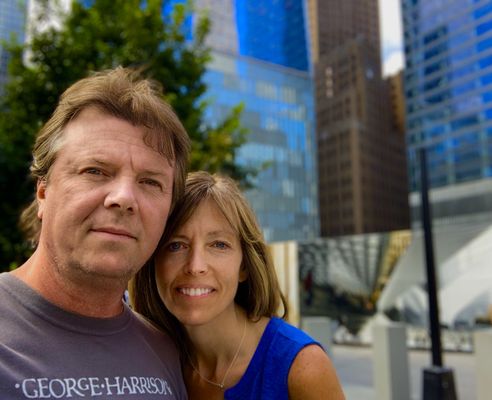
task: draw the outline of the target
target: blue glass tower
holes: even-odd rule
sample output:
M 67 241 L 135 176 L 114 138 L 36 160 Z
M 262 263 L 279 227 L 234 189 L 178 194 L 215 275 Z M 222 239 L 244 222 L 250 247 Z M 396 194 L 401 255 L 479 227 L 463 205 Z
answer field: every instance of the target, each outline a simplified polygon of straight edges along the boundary
M 27 0 L 22 1 L 4 0 L 0 0 L 0 40 L 9 40 L 14 35 L 16 35 L 16 39 L 20 42 L 24 42 L 25 21 L 27 10 Z M 7 68 L 8 62 L 8 55 L 3 49 L 0 43 L 0 93 L 6 81 Z
M 207 8 L 213 26 L 207 42 L 213 48 L 213 61 L 204 77 L 209 89 L 208 95 L 211 104 L 207 114 L 208 121 L 213 124 L 222 120 L 232 107 L 242 102 L 245 106 L 242 123 L 249 130 L 248 143 L 241 148 L 238 161 L 246 165 L 258 167 L 266 163 L 270 166 L 257 176 L 255 189 L 246 192 L 247 196 L 258 216 L 266 237 L 269 241 L 300 240 L 318 236 L 319 228 L 318 220 L 314 106 L 312 80 L 308 71 L 309 67 L 304 12 L 304 2 L 300 0 L 259 1 L 233 0 L 196 0 L 197 7 Z
M 251 59 L 215 52 L 213 61 L 206 75 L 206 81 L 209 86 L 209 96 L 213 101 L 207 116 L 210 122 L 222 120 L 233 106 L 242 101 L 245 105 L 242 122 L 249 130 L 248 142 L 241 149 L 238 162 L 257 167 L 268 162 L 269 167 L 261 173 L 255 183 L 256 188 L 245 193 L 256 212 L 268 240 L 276 241 L 309 238 L 317 236 L 318 226 L 314 129 L 313 101 L 310 78 L 305 74 L 270 65 Z
M 308 71 L 308 64 L 306 34 L 304 23 L 304 16 L 303 1 L 287 0 L 272 1 L 268 0 L 251 1 L 247 0 L 236 0 L 236 13 L 237 29 L 239 33 L 239 54 L 288 67 Z
M 429 178 L 434 194 L 433 213 L 436 219 L 485 213 L 492 213 L 492 89 L 492 0 L 402 0 L 406 64 L 405 87 L 407 114 L 407 142 L 409 150 L 409 168 L 411 191 L 419 189 L 419 168 L 415 149 L 422 147 L 427 148 Z M 415 192 L 411 197 L 411 204 L 418 210 Z

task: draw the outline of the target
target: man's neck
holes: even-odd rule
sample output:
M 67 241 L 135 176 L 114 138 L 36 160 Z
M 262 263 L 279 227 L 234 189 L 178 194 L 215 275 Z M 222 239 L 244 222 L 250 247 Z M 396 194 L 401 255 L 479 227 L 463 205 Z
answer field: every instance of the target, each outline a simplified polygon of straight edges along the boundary
M 41 257 L 35 252 L 23 265 L 11 272 L 15 276 L 20 279 L 47 300 L 66 311 L 85 316 L 99 318 L 109 318 L 119 315 L 123 310 L 122 298 L 124 291 L 124 286 L 118 283 L 110 282 L 105 283 L 99 280 L 93 282 L 89 281 L 74 282 L 61 276 L 50 266 L 40 260 Z

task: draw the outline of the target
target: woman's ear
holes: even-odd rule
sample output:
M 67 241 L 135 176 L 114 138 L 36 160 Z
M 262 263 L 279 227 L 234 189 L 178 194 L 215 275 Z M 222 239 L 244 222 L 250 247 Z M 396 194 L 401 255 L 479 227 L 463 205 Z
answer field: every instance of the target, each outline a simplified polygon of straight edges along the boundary
M 241 283 L 247 280 L 249 275 L 248 271 L 244 265 L 245 264 L 241 264 L 241 267 L 239 273 L 239 282 Z

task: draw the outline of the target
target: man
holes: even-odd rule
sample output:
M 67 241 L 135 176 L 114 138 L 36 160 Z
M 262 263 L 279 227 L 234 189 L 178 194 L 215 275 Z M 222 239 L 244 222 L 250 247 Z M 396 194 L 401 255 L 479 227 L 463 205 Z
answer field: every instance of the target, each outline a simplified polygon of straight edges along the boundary
M 121 300 L 128 281 L 151 256 L 159 241 L 170 209 L 183 188 L 190 140 L 174 112 L 162 99 L 162 93 L 150 82 L 123 68 L 118 68 L 82 80 L 71 86 L 62 96 L 54 113 L 38 135 L 33 152 L 32 174 L 37 180 L 36 199 L 21 217 L 37 246 L 32 256 L 18 269 L 0 276 L 0 399 L 21 399 L 98 398 L 105 399 L 186 399 L 178 354 L 168 337 L 130 310 Z

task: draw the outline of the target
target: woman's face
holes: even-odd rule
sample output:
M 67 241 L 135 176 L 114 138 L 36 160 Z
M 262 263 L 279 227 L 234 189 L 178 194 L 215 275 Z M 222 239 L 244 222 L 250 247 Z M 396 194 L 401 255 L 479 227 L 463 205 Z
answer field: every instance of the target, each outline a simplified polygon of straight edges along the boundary
M 234 299 L 239 283 L 245 280 L 247 276 L 246 272 L 241 268 L 242 258 L 241 244 L 238 236 L 214 201 L 208 199 L 201 203 L 187 222 L 172 235 L 168 242 L 163 244 L 156 256 L 156 276 L 159 293 L 164 303 L 171 313 L 184 325 L 199 325 L 223 318 L 234 311 Z

